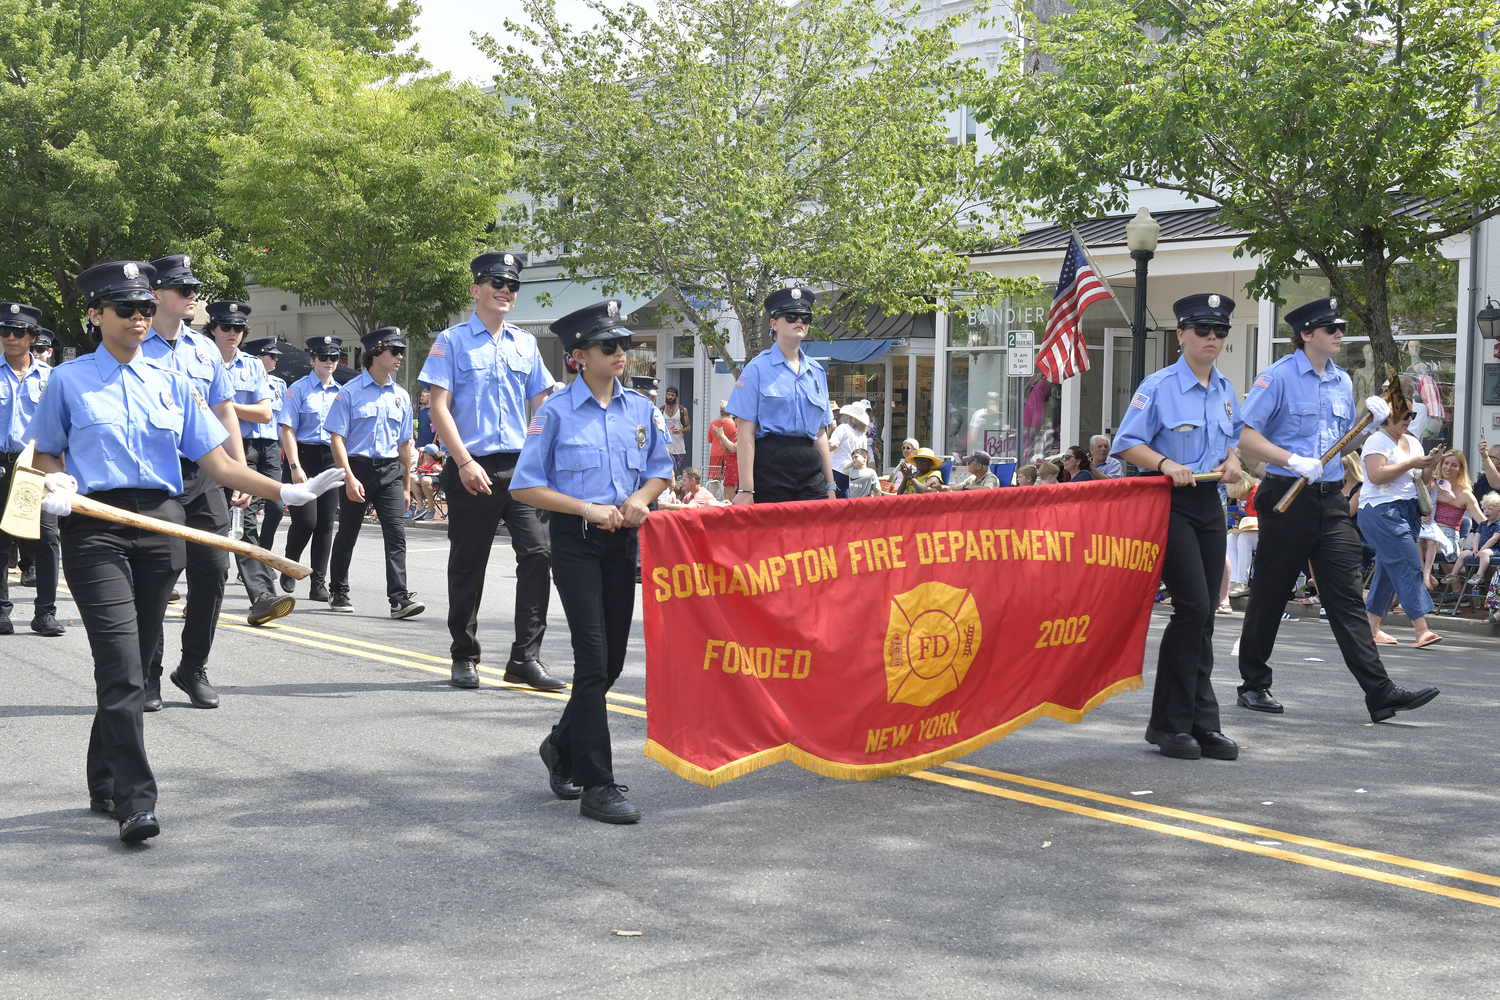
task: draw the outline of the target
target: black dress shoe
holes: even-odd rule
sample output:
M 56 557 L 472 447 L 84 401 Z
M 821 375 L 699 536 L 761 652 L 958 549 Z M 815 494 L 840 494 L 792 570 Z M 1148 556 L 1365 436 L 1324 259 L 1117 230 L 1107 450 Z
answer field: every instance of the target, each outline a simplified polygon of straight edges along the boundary
M 145 686 L 143 708 L 143 712 L 154 712 L 161 711 L 164 706 L 161 694 L 160 677 L 152 681 L 148 681 Z
M 571 782 L 571 778 L 560 767 L 559 755 L 550 734 L 541 742 L 540 755 L 548 771 L 549 787 L 559 799 L 570 800 L 581 798 L 583 790 Z
M 170 675 L 171 682 L 188 695 L 194 707 L 206 709 L 216 708 L 219 704 L 219 696 L 209 682 L 204 668 L 189 669 L 180 667 Z
M 463 688 L 479 688 L 479 677 L 477 673 L 477 662 L 471 658 L 464 658 L 453 661 L 451 669 L 451 684 L 456 687 Z
M 311 577 L 309 596 L 309 600 L 326 602 L 330 600 L 330 594 L 326 584 L 325 580 L 316 574 Z
M 629 791 L 627 786 L 610 784 L 586 788 L 582 794 L 580 808 L 580 815 L 606 823 L 617 824 L 630 824 L 640 821 L 641 811 L 626 799 L 622 792 Z
M 9 617 L 0 617 L 0 635 L 10 635 L 14 633 L 14 627 Z
M 1267 713 L 1280 714 L 1284 712 L 1284 707 L 1269 694 L 1269 690 L 1265 688 L 1255 688 L 1240 693 L 1237 699 L 1237 705 L 1256 711 Z
M 1189 733 L 1162 733 L 1148 725 L 1145 734 L 1146 741 L 1159 747 L 1163 756 L 1181 759 L 1197 760 L 1203 756 L 1203 750 L 1197 740 Z
M 114 811 L 114 804 L 112 800 L 107 798 L 91 798 L 89 807 L 91 812 L 103 815 L 112 815 Z
M 1200 746 L 1203 757 L 1222 760 L 1236 760 L 1239 754 L 1239 745 L 1233 740 L 1218 731 L 1196 731 L 1192 734 Z
M 284 573 L 280 575 L 280 587 L 284 592 L 289 594 L 294 592 L 296 583 L 295 579 Z
M 247 621 L 250 625 L 257 626 L 265 624 L 270 621 L 288 615 L 295 607 L 295 598 L 288 596 L 275 596 L 268 594 L 263 594 L 254 602 L 247 615 Z
M 179 602 L 181 598 L 180 592 L 174 589 L 169 596 L 169 603 Z
M 1397 712 L 1412 710 L 1424 706 L 1436 697 L 1440 692 L 1438 688 L 1430 686 L 1413 691 L 1395 686 L 1380 705 L 1370 707 L 1370 714 L 1373 722 L 1379 722 L 1392 718 Z
M 159 822 L 152 811 L 141 811 L 133 814 L 120 823 L 119 838 L 122 842 L 129 843 L 139 842 L 158 835 L 160 831 Z
M 522 662 L 511 660 L 507 665 L 503 680 L 508 683 L 528 686 L 538 690 L 555 691 L 566 688 L 566 682 L 550 675 L 543 664 L 536 660 L 529 660 Z
M 33 588 L 37 587 L 37 574 L 34 566 L 22 569 L 19 586 Z
M 65 628 L 51 612 L 35 615 L 31 622 L 31 630 L 42 635 L 53 637 L 60 636 L 65 633 Z

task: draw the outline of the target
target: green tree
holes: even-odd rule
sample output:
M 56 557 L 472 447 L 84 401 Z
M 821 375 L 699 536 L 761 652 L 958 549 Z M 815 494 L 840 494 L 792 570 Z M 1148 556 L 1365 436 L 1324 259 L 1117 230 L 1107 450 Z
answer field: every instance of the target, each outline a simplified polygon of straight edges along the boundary
M 1128 186 L 1145 183 L 1220 206 L 1219 219 L 1250 234 L 1237 251 L 1258 259 L 1252 291 L 1274 297 L 1279 282 L 1315 265 L 1372 340 L 1377 362 L 1401 365 L 1390 322 L 1393 269 L 1401 260 L 1437 263 L 1442 241 L 1464 233 L 1500 211 L 1500 174 L 1493 167 L 1497 136 L 1494 99 L 1475 100 L 1493 87 L 1499 62 L 1488 46 L 1500 9 L 1495 0 L 1343 0 L 1321 5 L 1297 0 L 1077 0 L 1072 9 L 1045 22 L 1030 20 L 1033 42 L 987 87 L 978 112 L 1002 148 L 989 164 L 994 180 L 1033 202 L 1036 210 L 1067 222 L 1126 207 Z
M 915 11 L 888 9 L 875 0 L 702 0 L 660 3 L 654 15 L 631 3 L 617 12 L 595 2 L 602 25 L 576 33 L 559 22 L 552 0 L 525 0 L 530 25 L 505 24 L 530 51 L 481 38 L 480 46 L 503 66 L 496 83 L 510 103 L 522 188 L 531 198 L 504 219 L 529 249 L 549 257 L 561 247 L 560 264 L 574 278 L 603 277 L 609 287 L 646 295 L 668 290 L 664 306 L 732 366 L 720 309 L 737 317 L 750 356 L 767 347 L 761 300 L 789 278 L 838 291 L 835 319 L 857 328 L 873 313 L 928 313 L 953 307 L 958 294 L 969 293 L 982 303 L 1031 286 L 972 271 L 966 255 L 992 248 L 1015 219 L 975 164 L 974 145 L 950 140 L 944 117 L 979 70 L 957 59 L 949 21 L 925 31 L 910 27 Z M 828 321 L 829 305 L 820 304 L 818 324 Z
M 360 334 L 387 324 L 422 333 L 446 325 L 446 318 L 464 303 L 470 279 L 467 265 L 493 223 L 510 174 L 498 104 L 470 85 L 452 86 L 445 75 L 400 82 L 367 58 L 323 52 L 298 52 L 286 72 L 277 67 L 256 70 L 263 92 L 252 101 L 254 124 L 248 134 L 213 143 L 224 162 L 218 187 L 225 215 L 246 240 L 242 248 L 246 268 L 258 282 L 330 302 Z

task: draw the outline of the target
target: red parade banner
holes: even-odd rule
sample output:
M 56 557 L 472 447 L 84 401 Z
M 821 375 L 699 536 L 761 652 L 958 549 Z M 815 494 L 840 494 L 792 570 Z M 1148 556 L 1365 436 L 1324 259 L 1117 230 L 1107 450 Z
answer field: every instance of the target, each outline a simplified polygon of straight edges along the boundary
M 1113 695 L 1140 687 L 1146 634 L 1167 533 L 1170 482 L 1159 476 L 1076 484 L 653 513 L 643 529 L 643 596 L 647 657 L 648 755 L 686 779 L 710 787 L 784 759 L 826 776 L 860 780 L 917 771 L 971 752 L 1043 716 L 1075 722 Z

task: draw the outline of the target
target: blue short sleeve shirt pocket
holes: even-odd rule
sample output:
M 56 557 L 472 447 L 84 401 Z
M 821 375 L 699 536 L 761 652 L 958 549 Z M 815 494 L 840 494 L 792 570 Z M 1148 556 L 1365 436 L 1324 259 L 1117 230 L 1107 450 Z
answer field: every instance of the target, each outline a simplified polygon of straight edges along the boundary
M 597 491 L 593 488 L 597 483 L 603 455 L 600 449 L 589 444 L 575 443 L 565 444 L 559 443 L 555 451 L 555 468 L 558 479 L 559 491 L 572 496 L 589 495 Z

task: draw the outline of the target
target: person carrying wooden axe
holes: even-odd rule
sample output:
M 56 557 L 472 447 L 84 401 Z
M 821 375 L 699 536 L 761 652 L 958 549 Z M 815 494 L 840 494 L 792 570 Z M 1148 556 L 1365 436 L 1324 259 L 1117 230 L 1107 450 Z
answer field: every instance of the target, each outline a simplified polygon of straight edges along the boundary
M 1255 711 L 1281 714 L 1285 707 L 1271 695 L 1272 670 L 1269 664 L 1287 598 L 1300 571 L 1310 563 L 1317 580 L 1320 597 L 1348 669 L 1363 689 L 1370 716 L 1376 723 L 1426 704 L 1440 693 L 1435 686 L 1409 690 L 1392 683 L 1378 655 L 1364 608 L 1361 572 L 1362 542 L 1341 490 L 1343 472 L 1340 452 L 1357 449 L 1356 436 L 1372 421 L 1378 425 L 1391 415 L 1392 405 L 1406 405 L 1397 392 L 1394 402 L 1375 395 L 1365 400 L 1366 416 L 1357 415 L 1351 378 L 1332 359 L 1339 354 L 1347 327 L 1335 296 L 1312 301 L 1284 315 L 1296 349 L 1257 376 L 1241 410 L 1245 424 L 1240 441 L 1241 454 L 1268 464 L 1256 500 L 1261 538 L 1250 584 L 1250 600 L 1240 642 L 1239 665 L 1242 678 L 1237 704 Z M 1281 502 L 1296 493 L 1289 505 Z
M 48 492 L 40 500 L 41 509 L 60 518 L 63 571 L 87 632 L 94 661 L 97 705 L 88 751 L 87 776 L 93 812 L 114 816 L 123 842 L 137 842 L 158 834 L 156 781 L 146 757 L 143 734 L 144 670 L 157 647 L 172 586 L 186 562 L 184 541 L 156 531 L 101 519 L 121 511 L 182 526 L 184 507 L 173 499 L 184 488 L 179 450 L 220 485 L 296 506 L 342 484 L 344 470 L 333 468 L 306 483 L 283 485 L 232 459 L 222 447 L 229 433 L 185 375 L 149 361 L 140 350 L 156 308 L 150 264 L 118 260 L 85 270 L 74 281 L 88 307 L 89 331 L 98 348 L 55 368 L 26 433 L 34 447 L 34 469 L 44 474 Z M 217 544 L 220 536 L 198 533 Z

